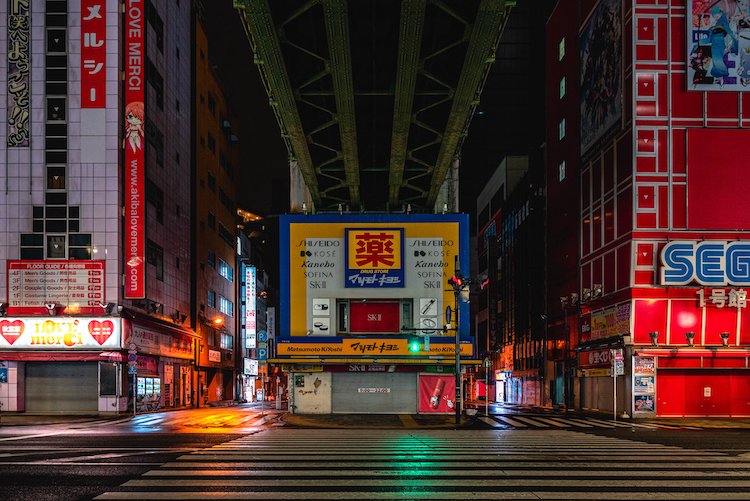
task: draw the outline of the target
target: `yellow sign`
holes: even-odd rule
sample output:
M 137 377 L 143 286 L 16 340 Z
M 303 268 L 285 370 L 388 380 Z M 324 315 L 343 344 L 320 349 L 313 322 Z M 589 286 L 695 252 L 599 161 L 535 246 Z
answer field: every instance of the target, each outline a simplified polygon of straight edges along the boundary
M 277 348 L 277 355 L 317 355 L 327 356 L 336 355 L 349 356 L 353 355 L 372 356 L 438 356 L 455 357 L 455 343 L 431 343 L 429 351 L 413 352 L 409 350 L 407 339 L 380 339 L 344 339 L 340 342 L 322 343 L 278 343 Z M 471 356 L 473 352 L 473 345 L 461 343 L 461 356 Z

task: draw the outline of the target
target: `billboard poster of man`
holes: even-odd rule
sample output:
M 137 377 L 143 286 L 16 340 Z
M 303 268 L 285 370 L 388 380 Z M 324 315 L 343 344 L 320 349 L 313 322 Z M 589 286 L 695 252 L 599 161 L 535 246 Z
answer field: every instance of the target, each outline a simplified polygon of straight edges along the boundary
M 622 114 L 622 18 L 620 0 L 601 0 L 580 32 L 579 41 L 579 52 L 581 69 L 580 80 L 580 100 L 581 122 L 580 137 L 581 153 L 584 153 L 613 126 L 618 123 Z
M 712 91 L 747 91 L 750 84 L 750 0 L 688 0 L 687 12 L 688 86 L 689 90 Z

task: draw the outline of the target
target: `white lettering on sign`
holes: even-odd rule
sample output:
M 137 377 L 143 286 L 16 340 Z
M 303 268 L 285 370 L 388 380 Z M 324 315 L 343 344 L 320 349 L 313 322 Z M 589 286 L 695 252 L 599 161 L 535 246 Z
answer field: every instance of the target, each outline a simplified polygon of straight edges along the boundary
M 728 307 L 745 308 L 747 305 L 747 292 L 743 289 L 731 289 L 728 291 L 725 289 L 711 289 L 708 301 L 709 302 L 718 308 Z M 705 290 L 701 289 L 695 292 L 698 297 L 699 307 L 705 307 L 707 304 Z
M 390 388 L 358 388 L 358 393 L 390 393 Z
M 750 242 L 742 241 L 704 241 L 700 242 L 690 241 L 673 241 L 666 244 L 661 253 L 662 268 L 660 275 L 662 285 L 685 285 L 696 282 L 702 285 L 711 286 L 731 285 L 742 286 L 750 286 Z
M 374 321 L 378 322 L 382 321 L 382 314 L 377 314 L 371 313 L 367 315 L 367 320 L 370 321 Z

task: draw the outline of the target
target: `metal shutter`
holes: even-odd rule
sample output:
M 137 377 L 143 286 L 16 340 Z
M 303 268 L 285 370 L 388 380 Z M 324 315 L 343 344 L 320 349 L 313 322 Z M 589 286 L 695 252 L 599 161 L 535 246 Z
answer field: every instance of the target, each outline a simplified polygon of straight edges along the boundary
M 333 373 L 332 384 L 332 413 L 417 413 L 417 378 L 416 373 L 369 373 Z M 388 392 L 377 392 L 378 389 L 388 389 Z
M 71 362 L 59 363 L 35 363 L 27 362 L 25 372 L 25 400 L 27 412 L 74 413 L 96 413 L 98 409 L 98 370 L 96 362 L 75 363 Z

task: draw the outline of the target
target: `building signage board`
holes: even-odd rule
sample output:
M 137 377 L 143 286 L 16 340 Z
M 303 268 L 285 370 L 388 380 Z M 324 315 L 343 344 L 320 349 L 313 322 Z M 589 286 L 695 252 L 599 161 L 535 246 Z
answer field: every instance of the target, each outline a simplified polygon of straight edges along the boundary
M 345 287 L 350 288 L 404 288 L 403 251 L 403 229 L 379 228 L 347 228 L 345 232 L 346 252 L 345 260 L 346 264 Z
M 750 286 L 750 241 L 725 241 L 708 240 L 704 241 L 672 241 L 667 243 L 661 251 L 661 257 L 660 284 L 670 286 L 687 285 L 692 283 L 708 286 L 722 286 L 726 285 L 741 286 Z
M 125 277 L 124 298 L 129 299 L 145 299 L 146 268 L 145 255 L 145 219 L 146 211 L 145 188 L 145 106 L 145 29 L 144 2 L 137 0 L 125 0 L 125 63 L 124 67 L 125 107 L 124 126 L 125 164 L 125 192 L 126 202 L 125 227 Z
M 399 333 L 401 330 L 401 304 L 398 302 L 373 302 L 352 302 L 350 305 L 350 324 L 349 331 L 352 333 Z
M 136 324 L 130 324 L 130 331 L 126 341 L 137 346 L 139 352 L 155 355 L 184 359 L 189 359 L 194 357 L 194 342 L 193 338 L 187 335 L 177 334 L 169 334 L 146 328 Z
M 208 352 L 208 360 L 211 362 L 215 362 L 220 363 L 222 359 L 221 354 L 221 352 L 217 350 L 213 350 L 209 349 Z
M 243 374 L 253 376 L 258 376 L 258 361 L 248 358 L 243 358 Z
M 111 349 L 121 349 L 121 333 L 120 320 L 108 318 L 64 317 L 48 317 L 30 318 L 1 318 L 0 323 L 0 350 L 86 350 L 106 348 Z
M 48 304 L 54 304 L 73 309 L 78 313 L 101 313 L 101 305 L 105 299 L 105 262 L 100 260 L 60 261 L 26 260 L 8 260 L 7 265 L 8 305 L 14 308 L 38 308 Z
M 257 297 L 256 283 L 257 275 L 257 269 L 253 266 L 247 266 L 245 269 L 245 293 L 244 297 L 245 305 L 245 309 L 244 324 L 246 336 L 245 348 L 250 349 L 256 348 L 257 326 L 257 307 L 256 303 Z
M 275 324 L 275 311 L 276 313 L 275 307 L 267 307 L 266 312 L 266 327 L 267 331 L 268 339 L 275 339 L 276 335 Z
M 656 397 L 656 361 L 655 357 L 633 356 L 633 414 L 641 417 L 646 416 L 655 415 Z
M 289 256 L 282 259 L 281 276 L 286 294 L 281 296 L 280 330 L 283 338 L 310 335 L 331 336 L 341 330 L 340 325 L 342 301 L 351 300 L 350 304 L 367 300 L 411 300 L 414 305 L 410 316 L 403 325 L 420 326 L 425 318 L 438 328 L 442 327 L 441 313 L 447 305 L 454 305 L 454 296 L 446 282 L 454 273 L 456 257 L 467 267 L 469 262 L 468 233 L 468 216 L 463 214 L 361 215 L 322 215 L 312 217 L 294 215 L 282 216 L 280 224 L 281 250 Z M 468 340 L 470 321 L 468 303 L 459 304 L 461 337 Z M 346 312 L 347 320 L 352 317 Z
M 379 338 L 375 339 L 349 338 L 337 338 L 336 342 L 324 343 L 306 343 L 282 342 L 277 344 L 277 355 L 307 355 L 330 356 L 342 355 L 387 356 L 438 356 L 455 357 L 455 344 L 451 342 L 441 343 L 431 342 L 428 351 L 413 352 L 409 350 L 408 341 L 402 338 L 393 339 Z M 471 356 L 473 352 L 472 343 L 461 343 L 461 356 Z M 447 342 L 452 338 L 446 338 Z
M 30 143 L 30 122 L 31 84 L 30 80 L 31 62 L 31 36 L 30 1 L 8 0 L 7 5 L 7 92 L 6 96 L 7 136 L 7 147 L 28 147 Z
M 82 0 L 80 17 L 81 35 L 81 108 L 106 108 L 106 58 L 107 52 L 106 29 L 106 0 Z
M 748 91 L 750 82 L 750 4 L 744 0 L 725 0 L 719 1 L 697 0 L 687 0 L 687 51 L 686 58 L 687 64 L 688 90 L 705 91 Z
M 592 340 L 616 336 L 626 334 L 630 331 L 630 302 L 597 311 L 591 313 L 591 334 L 589 339 Z

